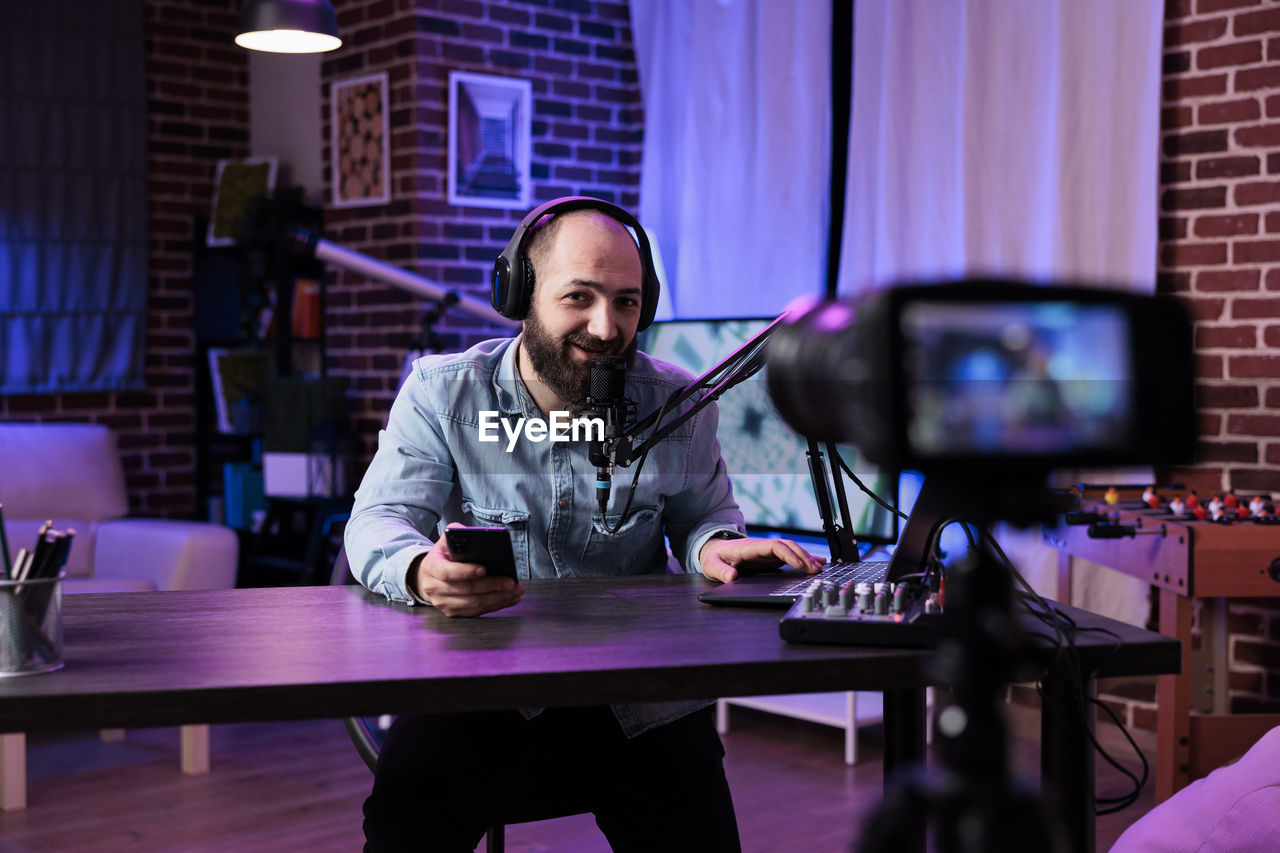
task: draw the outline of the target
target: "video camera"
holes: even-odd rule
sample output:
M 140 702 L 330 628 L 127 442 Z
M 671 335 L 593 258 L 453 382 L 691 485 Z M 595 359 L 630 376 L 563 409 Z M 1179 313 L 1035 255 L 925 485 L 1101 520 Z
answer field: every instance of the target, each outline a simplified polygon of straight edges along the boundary
M 1004 280 L 972 279 L 953 283 L 900 285 L 860 300 L 825 303 L 789 320 L 770 340 L 766 383 L 780 415 L 798 432 L 814 441 L 854 443 L 870 461 L 888 469 L 918 469 L 927 475 L 888 568 L 896 613 L 835 607 L 797 602 L 782 621 L 780 634 L 793 642 L 893 642 L 938 645 L 930 671 L 953 691 L 952 725 L 941 726 L 942 772 L 910 775 L 891 789 L 866 825 L 860 850 L 896 850 L 914 842 L 922 820 L 935 820 L 939 848 L 1001 851 L 1054 849 L 1050 823 L 1034 794 L 1011 781 L 1002 708 L 1007 682 L 1015 679 L 1027 657 L 1016 618 L 1033 618 L 1053 631 L 1060 650 L 1074 635 L 1043 600 L 1015 609 L 1011 565 L 988 528 L 1000 520 L 1025 525 L 1052 520 L 1071 500 L 1047 488 L 1048 472 L 1056 467 L 1183 463 L 1191 459 L 1196 437 L 1191 318 L 1176 300 L 1073 286 L 1044 287 Z M 935 556 L 942 527 L 962 521 L 972 543 L 968 553 L 944 567 Z M 1074 702 L 1084 709 L 1087 695 L 1073 664 L 1042 676 L 1067 685 Z M 1081 838 L 1092 838 L 1092 809 L 1070 815 Z
M 826 302 L 800 315 L 778 331 L 770 343 L 767 383 L 778 411 L 796 431 L 814 440 L 854 443 L 873 463 L 891 468 L 962 474 L 980 469 L 985 474 L 1046 471 L 1055 467 L 1185 463 L 1191 459 L 1196 437 L 1191 319 L 1176 299 L 1073 286 L 1047 287 L 998 279 L 971 279 L 952 283 L 900 285 L 857 301 Z

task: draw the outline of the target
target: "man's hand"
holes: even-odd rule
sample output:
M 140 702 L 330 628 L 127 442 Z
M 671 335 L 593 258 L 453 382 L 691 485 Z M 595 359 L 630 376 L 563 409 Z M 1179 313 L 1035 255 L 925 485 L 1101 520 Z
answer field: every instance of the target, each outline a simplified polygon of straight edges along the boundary
M 428 601 L 447 616 L 476 616 L 520 603 L 524 590 L 523 586 L 510 578 L 498 576 L 487 576 L 484 567 L 475 563 L 453 562 L 443 535 L 434 544 L 429 552 L 417 558 L 411 566 L 408 577 L 409 584 L 419 597 Z
M 724 582 L 734 581 L 741 571 L 772 569 L 784 564 L 811 574 L 821 571 L 823 560 L 808 553 L 792 540 L 747 538 L 739 539 L 712 539 L 705 543 L 699 553 L 699 560 L 704 574 L 707 578 Z

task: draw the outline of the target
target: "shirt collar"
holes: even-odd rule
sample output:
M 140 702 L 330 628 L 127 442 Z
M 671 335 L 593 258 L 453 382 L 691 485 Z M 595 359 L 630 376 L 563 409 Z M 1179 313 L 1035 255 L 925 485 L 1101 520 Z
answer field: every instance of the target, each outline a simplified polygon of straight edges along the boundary
M 517 357 L 523 333 L 512 338 L 503 354 L 494 379 L 494 390 L 499 408 L 502 412 L 521 414 L 532 410 L 536 411 L 536 407 L 519 374 L 517 367 Z

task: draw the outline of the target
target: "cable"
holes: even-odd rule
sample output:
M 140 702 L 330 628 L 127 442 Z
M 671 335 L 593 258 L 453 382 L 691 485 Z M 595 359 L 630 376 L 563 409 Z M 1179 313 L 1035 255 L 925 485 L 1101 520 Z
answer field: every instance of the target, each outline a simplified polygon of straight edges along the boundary
M 880 506 L 904 520 L 908 520 L 909 516 L 896 507 L 890 505 L 876 494 L 863 483 L 847 464 L 841 455 L 839 453 L 835 454 L 839 467 L 847 474 L 857 487 Z
M 621 513 L 616 527 L 610 528 L 607 518 L 602 512 L 601 524 L 605 531 L 612 535 L 616 535 L 625 522 L 637 490 L 640 473 L 652 447 L 649 447 L 637 458 L 627 498 Z M 666 416 L 672 399 L 669 396 L 659 409 L 653 428 L 654 433 L 661 428 L 662 422 Z
M 1118 797 L 1095 797 L 1096 802 L 1103 803 L 1120 803 L 1114 807 L 1102 810 L 1095 809 L 1096 815 L 1109 814 L 1124 808 L 1136 801 L 1138 792 L 1146 783 L 1149 773 L 1149 766 L 1144 754 L 1138 746 L 1126 728 L 1120 721 L 1112 708 L 1091 696 L 1090 701 L 1106 711 L 1125 737 L 1141 761 L 1142 773 L 1140 780 L 1135 779 L 1136 787 L 1134 791 L 1129 794 Z M 1128 771 L 1109 761 L 1114 766 L 1134 780 L 1133 774 Z
M 1119 797 L 1095 797 L 1094 813 L 1100 815 L 1113 813 L 1133 804 L 1137 799 L 1149 776 L 1147 760 L 1125 726 L 1110 707 L 1093 697 L 1086 695 L 1083 687 L 1085 678 L 1095 675 L 1115 653 L 1122 642 L 1117 634 L 1100 626 L 1080 627 L 1066 614 L 1059 611 L 1037 593 L 1018 571 L 989 530 L 983 528 L 984 539 L 1017 581 L 1041 608 L 1039 613 L 1023 598 L 1024 607 L 1037 619 L 1053 629 L 1060 642 L 1055 650 L 1053 662 L 1044 670 L 1046 674 L 1065 659 L 1070 693 L 1066 700 L 1075 703 L 1080 723 L 1096 753 L 1114 768 L 1130 778 L 1134 785 L 1131 791 Z M 1105 709 L 1140 759 L 1143 769 L 1140 779 L 1117 762 L 1098 741 L 1088 721 L 1087 712 L 1090 703 Z M 1107 634 L 1115 640 L 1111 647 L 1087 674 L 1082 673 L 1074 640 L 1075 635 L 1088 632 Z M 1037 690 L 1042 699 L 1057 704 L 1061 702 L 1045 695 L 1042 677 L 1037 683 Z

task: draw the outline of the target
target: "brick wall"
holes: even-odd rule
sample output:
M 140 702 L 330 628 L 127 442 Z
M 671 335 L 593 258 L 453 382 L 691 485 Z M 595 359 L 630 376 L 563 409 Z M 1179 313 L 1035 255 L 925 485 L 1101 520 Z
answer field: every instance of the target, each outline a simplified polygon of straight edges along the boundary
M 1207 490 L 1280 491 L 1280 414 L 1280 356 L 1271 351 L 1280 344 L 1280 114 L 1280 8 L 1254 0 L 1173 0 L 1167 7 L 1161 152 L 1161 240 L 1159 261 L 1163 288 L 1185 295 L 1197 316 L 1198 381 L 1202 411 L 1202 465 L 1186 475 Z
M 1196 313 L 1197 378 L 1201 411 L 1201 465 L 1172 474 L 1207 493 L 1231 487 L 1240 492 L 1280 493 L 1280 278 L 1280 4 L 1258 0 L 1168 0 L 1166 14 L 1160 164 L 1161 176 L 1159 269 L 1161 289 L 1183 295 Z M 1230 663 L 1228 704 L 1234 712 L 1280 711 L 1280 609 L 1266 599 L 1230 601 L 1228 611 Z M 1152 706 L 1146 701 L 1135 706 L 1143 718 Z
M 92 393 L 0 396 L 0 419 L 28 421 L 88 421 L 109 424 L 118 435 L 133 513 L 185 517 L 194 514 L 194 393 L 191 266 L 192 216 L 209 211 L 216 160 L 248 154 L 247 58 L 232 42 L 240 8 L 240 0 L 148 0 L 146 7 L 146 48 L 148 103 L 149 229 L 148 326 L 145 361 L 145 388 L 134 391 Z
M 325 85 L 325 164 L 329 164 L 328 88 L 334 81 L 384 71 L 390 76 L 392 197 L 390 205 L 326 210 L 326 237 L 340 245 L 400 265 L 447 287 L 486 300 L 490 267 L 524 212 L 453 206 L 447 202 L 448 72 L 455 69 L 525 79 L 533 86 L 532 173 L 535 202 L 569 194 L 595 195 L 634 209 L 637 203 L 643 120 L 626 3 L 601 0 L 559 0 L 555 4 L 469 0 L 409 4 L 380 0 L 351 0 L 335 5 L 346 45 L 322 66 Z M 364 470 L 395 394 L 404 354 L 418 337 L 421 299 L 346 271 L 330 272 L 327 323 L 331 373 L 350 377 L 352 425 L 357 439 L 356 476 Z M 464 314 L 453 313 L 436 327 L 440 332 L 456 334 L 461 346 L 495 335 L 480 328 Z

